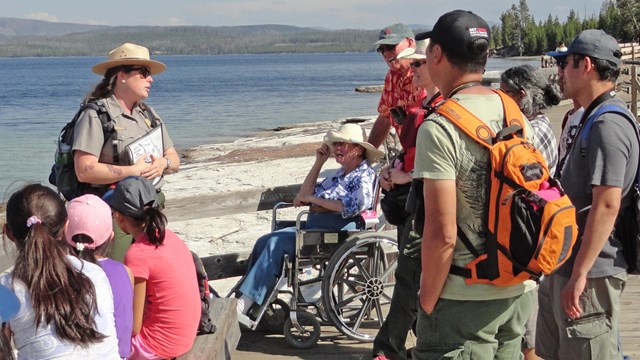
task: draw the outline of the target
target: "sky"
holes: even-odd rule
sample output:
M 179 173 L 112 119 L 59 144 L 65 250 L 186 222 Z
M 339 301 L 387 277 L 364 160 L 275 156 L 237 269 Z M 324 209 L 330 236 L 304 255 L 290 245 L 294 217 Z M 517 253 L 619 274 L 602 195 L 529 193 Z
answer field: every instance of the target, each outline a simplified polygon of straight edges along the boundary
M 332 29 L 378 29 L 397 22 L 409 24 L 433 25 L 439 16 L 450 10 L 463 9 L 475 12 L 490 23 L 499 23 L 499 16 L 519 0 L 424 0 L 420 1 L 358 0 L 148 0 L 114 0 L 99 2 L 88 0 L 0 0 L 0 16 L 61 22 L 118 26 L 123 25 L 191 25 L 224 26 L 270 24 L 279 24 L 306 27 L 322 27 Z M 564 21 L 572 8 L 582 17 L 598 14 L 603 0 L 528 0 L 527 4 L 536 21 L 546 20 L 550 13 Z

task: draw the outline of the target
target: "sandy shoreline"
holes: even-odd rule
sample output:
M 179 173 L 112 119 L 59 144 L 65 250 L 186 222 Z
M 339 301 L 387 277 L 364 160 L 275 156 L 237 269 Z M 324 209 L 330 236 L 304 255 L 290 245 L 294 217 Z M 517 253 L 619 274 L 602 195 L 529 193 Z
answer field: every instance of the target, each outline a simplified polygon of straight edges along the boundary
M 178 234 L 187 244 L 191 250 L 202 256 L 250 250 L 258 236 L 270 231 L 271 210 L 257 210 L 257 206 L 265 193 L 276 188 L 301 184 L 313 161 L 315 151 L 329 128 L 336 127 L 345 120 L 361 119 L 363 127 L 370 129 L 376 116 L 362 116 L 315 123 L 299 124 L 257 134 L 253 137 L 241 139 L 228 143 L 199 146 L 182 152 L 183 163 L 177 173 L 167 176 L 163 190 L 167 196 L 166 213 L 169 220 L 169 228 Z M 339 166 L 331 159 L 325 166 L 324 173 Z M 294 217 L 299 210 L 292 209 L 284 213 Z

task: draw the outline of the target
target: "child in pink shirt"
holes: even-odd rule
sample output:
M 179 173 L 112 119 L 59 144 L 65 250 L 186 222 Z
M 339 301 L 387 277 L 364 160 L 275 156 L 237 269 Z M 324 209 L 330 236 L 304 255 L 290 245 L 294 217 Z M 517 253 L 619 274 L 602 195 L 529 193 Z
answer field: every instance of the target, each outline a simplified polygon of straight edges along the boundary
M 201 306 L 195 268 L 192 256 L 185 243 L 175 234 L 165 228 L 167 221 L 161 211 L 153 207 L 156 193 L 151 181 L 141 177 L 131 177 L 120 181 L 108 201 L 114 210 L 114 219 L 123 231 L 133 235 L 134 241 L 125 255 L 125 263 L 134 274 L 134 318 L 131 360 L 142 359 L 159 359 L 174 358 L 187 352 L 191 347 L 195 338 L 200 317 Z

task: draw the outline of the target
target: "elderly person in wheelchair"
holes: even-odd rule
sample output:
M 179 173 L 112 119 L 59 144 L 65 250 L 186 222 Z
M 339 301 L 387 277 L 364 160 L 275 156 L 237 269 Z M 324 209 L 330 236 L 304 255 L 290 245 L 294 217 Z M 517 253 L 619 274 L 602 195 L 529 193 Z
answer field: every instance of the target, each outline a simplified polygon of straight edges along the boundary
M 324 142 L 316 151 L 315 162 L 306 177 L 294 201 L 296 207 L 310 205 L 310 212 L 305 225 L 305 229 L 318 229 L 343 230 L 360 228 L 364 225 L 360 213 L 372 207 L 375 197 L 374 191 L 377 172 L 371 166 L 382 157 L 383 153 L 367 142 L 365 131 L 357 124 L 344 124 L 337 130 L 331 130 L 324 136 Z M 262 305 L 281 274 L 284 255 L 288 255 L 292 260 L 295 255 L 295 244 L 296 230 L 294 226 L 264 235 L 257 240 L 252 251 L 247 273 L 237 291 L 239 313 L 246 314 L 253 304 Z M 331 153 L 341 167 L 336 174 L 317 183 L 321 170 Z

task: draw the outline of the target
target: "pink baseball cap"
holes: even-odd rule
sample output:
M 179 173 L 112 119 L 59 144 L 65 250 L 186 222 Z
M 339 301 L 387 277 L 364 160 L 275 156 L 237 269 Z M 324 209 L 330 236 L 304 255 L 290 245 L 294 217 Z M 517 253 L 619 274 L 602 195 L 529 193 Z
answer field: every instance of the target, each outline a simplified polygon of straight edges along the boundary
M 89 193 L 71 200 L 67 206 L 68 224 L 65 235 L 67 241 L 71 246 L 76 247 L 76 242 L 71 238 L 78 234 L 83 234 L 92 238 L 94 243 L 84 244 L 85 248 L 94 249 L 110 239 L 112 232 L 112 216 L 111 209 L 108 204 L 98 197 Z

